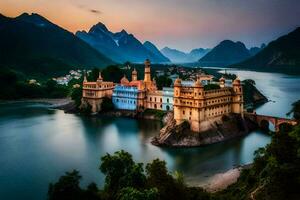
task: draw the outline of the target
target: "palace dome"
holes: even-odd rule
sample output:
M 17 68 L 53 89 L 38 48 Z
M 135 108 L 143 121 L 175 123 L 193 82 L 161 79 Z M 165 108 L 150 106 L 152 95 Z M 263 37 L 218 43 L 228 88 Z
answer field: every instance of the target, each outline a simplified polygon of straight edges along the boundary
M 129 84 L 129 80 L 127 79 L 125 75 L 124 76 L 120 81 L 120 82 L 122 85 L 126 85 Z
M 132 72 L 132 75 L 137 75 L 137 72 L 135 68 L 134 69 Z
M 181 84 L 181 79 L 177 78 L 174 83 L 174 86 L 180 86 Z

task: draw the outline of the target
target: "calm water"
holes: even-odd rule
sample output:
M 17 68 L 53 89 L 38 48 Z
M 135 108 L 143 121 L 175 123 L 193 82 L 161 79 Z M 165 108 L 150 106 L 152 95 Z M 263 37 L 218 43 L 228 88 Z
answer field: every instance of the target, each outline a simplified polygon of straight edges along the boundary
M 236 165 L 250 163 L 253 159 L 253 152 L 258 148 L 266 145 L 270 141 L 269 137 L 257 131 L 252 133 L 245 137 L 222 143 L 199 148 L 177 149 L 158 148 L 150 144 L 151 137 L 157 134 L 161 126 L 160 122 L 150 121 L 137 121 L 132 119 L 116 118 L 85 118 L 70 114 L 66 114 L 58 110 L 51 110 L 46 104 L 16 103 L 12 104 L 0 104 L 0 199 L 45 199 L 49 183 L 54 181 L 67 170 L 78 169 L 83 176 L 82 184 L 85 185 L 92 181 L 97 182 L 102 187 L 104 178 L 98 169 L 100 163 L 100 159 L 106 152 L 111 153 L 118 150 L 123 149 L 131 153 L 136 161 L 145 163 L 153 159 L 158 158 L 166 160 L 170 171 L 178 170 L 184 173 L 188 184 L 201 184 L 214 174 L 225 171 Z M 260 113 L 282 116 L 290 109 L 288 105 L 295 100 L 300 98 L 299 94 L 300 88 L 300 77 L 292 77 L 286 75 L 240 71 L 238 73 L 242 79 L 250 77 L 256 80 L 258 86 L 266 96 L 275 101 L 268 103 L 256 111 Z

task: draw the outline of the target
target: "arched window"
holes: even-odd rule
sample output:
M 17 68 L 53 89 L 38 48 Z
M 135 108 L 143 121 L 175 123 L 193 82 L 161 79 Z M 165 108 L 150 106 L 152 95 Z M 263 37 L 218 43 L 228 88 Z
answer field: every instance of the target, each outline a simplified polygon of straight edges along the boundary
M 166 109 L 168 112 L 170 109 L 170 108 L 167 104 Z

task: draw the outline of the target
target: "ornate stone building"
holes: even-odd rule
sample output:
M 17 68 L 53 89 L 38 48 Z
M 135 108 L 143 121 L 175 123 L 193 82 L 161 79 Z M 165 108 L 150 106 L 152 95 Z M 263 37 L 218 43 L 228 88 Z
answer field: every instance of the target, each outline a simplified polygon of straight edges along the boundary
M 162 95 L 162 93 L 158 91 L 156 85 L 155 80 L 151 80 L 151 70 L 150 61 L 147 59 L 145 62 L 145 71 L 144 80 L 137 80 L 137 71 L 134 69 L 132 73 L 131 81 L 128 80 L 125 75 L 120 81 L 120 85 L 116 86 L 113 92 L 112 100 L 114 104 L 117 109 L 136 110 L 142 110 L 146 108 L 161 109 L 161 104 L 160 100 Z M 153 98 L 146 98 L 150 95 L 154 95 Z M 157 102 L 155 101 L 157 97 Z
M 199 78 L 194 83 L 194 85 L 183 85 L 180 79 L 176 79 L 174 86 L 174 117 L 177 124 L 178 124 L 186 120 L 190 123 L 191 130 L 196 132 L 200 132 L 201 128 L 202 122 L 230 113 L 235 113 L 243 115 L 243 102 L 242 87 L 241 83 L 239 79 L 234 80 L 232 87 L 225 87 L 225 79 L 221 78 L 220 81 L 220 89 L 211 90 L 205 91 L 203 86 Z
M 103 81 L 103 79 L 100 72 L 98 78 L 96 82 L 88 82 L 86 78 L 86 75 L 84 75 L 83 87 L 82 94 L 82 106 L 90 105 L 92 108 L 92 112 L 97 112 L 101 110 L 101 104 L 104 97 L 106 97 L 111 98 L 113 91 L 114 87 L 114 83 L 112 82 Z

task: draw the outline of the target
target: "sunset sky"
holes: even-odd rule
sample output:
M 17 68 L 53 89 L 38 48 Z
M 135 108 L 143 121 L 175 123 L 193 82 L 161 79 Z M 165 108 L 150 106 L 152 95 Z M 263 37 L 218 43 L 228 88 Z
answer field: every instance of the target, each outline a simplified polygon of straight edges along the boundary
M 105 24 L 108 28 L 114 32 L 124 29 L 128 32 L 132 33 L 141 41 L 149 40 L 156 44 L 159 48 L 166 46 L 186 51 L 196 48 L 203 47 L 213 47 L 221 41 L 225 39 L 238 40 L 244 42 L 247 47 L 256 46 L 260 46 L 263 42 L 267 43 L 281 35 L 287 33 L 300 25 L 300 0 L 237 0 L 0 0 L 0 12 L 5 15 L 11 17 L 17 16 L 24 12 L 40 14 L 47 18 L 51 21 L 72 32 L 79 30 L 87 30 L 94 24 L 100 21 Z

